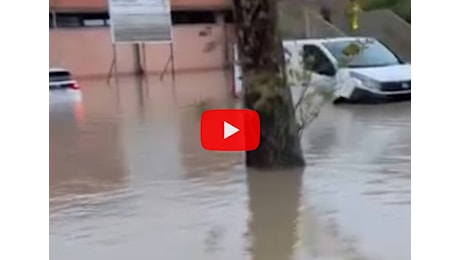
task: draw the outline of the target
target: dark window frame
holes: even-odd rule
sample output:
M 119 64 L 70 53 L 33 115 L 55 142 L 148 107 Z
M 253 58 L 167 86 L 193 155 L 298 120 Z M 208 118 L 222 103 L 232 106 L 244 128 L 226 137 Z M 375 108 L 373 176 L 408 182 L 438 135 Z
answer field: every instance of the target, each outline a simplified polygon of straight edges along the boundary
M 56 28 L 88 28 L 101 27 L 105 27 L 109 26 L 108 21 L 109 17 L 107 12 L 100 12 L 96 13 L 56 13 Z M 93 25 L 85 24 L 85 21 L 96 21 L 94 20 L 104 21 L 99 25 Z M 53 18 L 54 20 L 54 16 L 51 12 L 49 15 L 50 23 L 50 28 L 55 28 Z
M 108 12 L 93 12 L 89 13 L 81 12 L 56 12 L 56 27 L 54 27 L 54 17 L 53 13 L 49 12 L 49 29 L 60 28 L 72 29 L 81 28 L 89 28 L 106 27 L 110 26 L 110 18 Z M 231 10 L 219 10 L 215 11 L 205 10 L 179 10 L 171 12 L 172 25 L 183 25 L 206 24 L 217 24 L 216 14 L 223 14 L 225 18 L 225 22 L 229 23 L 233 22 L 233 14 Z M 85 24 L 85 21 L 91 21 L 104 20 L 103 24 L 97 25 Z
M 219 13 L 215 11 L 205 11 L 191 10 L 189 11 L 172 11 L 171 14 L 172 24 L 175 25 L 182 25 L 203 24 L 217 24 L 216 13 Z
M 234 15 L 233 10 L 225 10 L 223 11 L 222 12 L 224 16 L 225 22 L 226 23 L 233 24 L 234 22 Z

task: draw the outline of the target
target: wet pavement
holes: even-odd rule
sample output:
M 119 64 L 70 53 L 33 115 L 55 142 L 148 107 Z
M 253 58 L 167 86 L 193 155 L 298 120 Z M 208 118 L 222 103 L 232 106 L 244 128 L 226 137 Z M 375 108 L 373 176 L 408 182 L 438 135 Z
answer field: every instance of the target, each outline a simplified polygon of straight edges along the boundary
M 400 260 L 410 259 L 410 163 L 411 153 L 410 102 L 376 105 L 348 105 L 324 107 L 320 116 L 304 133 L 303 144 L 308 165 L 305 169 L 280 172 L 261 172 L 244 168 L 242 153 L 210 152 L 202 150 L 199 138 L 199 107 L 203 108 L 204 100 L 209 107 L 234 107 L 235 101 L 227 97 L 228 89 L 223 71 L 177 75 L 175 88 L 168 77 L 161 83 L 156 76 L 147 81 L 121 77 L 117 85 L 108 86 L 104 80 L 81 81 L 81 93 L 74 91 L 50 91 L 50 259 L 134 259 L 229 259 L 277 260 L 292 259 L 371 259 Z

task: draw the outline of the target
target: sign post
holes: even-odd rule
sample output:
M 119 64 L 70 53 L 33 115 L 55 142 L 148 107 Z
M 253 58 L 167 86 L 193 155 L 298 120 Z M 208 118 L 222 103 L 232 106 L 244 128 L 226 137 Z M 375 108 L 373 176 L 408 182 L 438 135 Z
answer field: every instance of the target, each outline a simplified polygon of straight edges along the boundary
M 170 58 L 166 64 L 165 69 L 171 62 L 172 66 L 172 73 L 174 78 L 174 62 L 169 60 L 173 59 L 172 34 L 172 24 L 169 0 L 109 0 L 110 27 L 111 31 L 112 43 L 114 50 L 113 58 L 109 73 L 108 80 L 109 82 L 113 69 L 117 75 L 116 44 L 137 44 L 142 46 L 143 57 L 141 67 L 146 65 L 144 44 L 170 44 L 171 53 Z

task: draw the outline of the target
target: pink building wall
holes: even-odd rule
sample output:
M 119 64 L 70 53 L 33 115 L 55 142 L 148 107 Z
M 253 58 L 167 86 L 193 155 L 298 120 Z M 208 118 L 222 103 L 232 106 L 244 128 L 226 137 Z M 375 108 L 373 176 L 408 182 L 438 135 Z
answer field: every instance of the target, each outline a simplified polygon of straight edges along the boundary
M 67 29 L 49 29 L 49 51 L 50 67 L 65 67 L 78 77 L 104 76 L 108 74 L 113 55 L 110 32 L 110 28 L 87 28 Z M 227 65 L 226 52 L 230 53 L 233 36 L 233 29 L 230 25 L 215 24 L 211 25 L 188 25 L 174 26 L 173 32 L 175 71 L 191 71 L 223 68 Z M 149 73 L 158 73 L 162 71 L 170 55 L 170 46 L 166 44 L 145 44 L 147 64 L 146 68 Z M 119 74 L 128 74 L 133 73 L 135 68 L 134 49 L 132 45 L 118 44 L 116 48 L 117 54 L 117 68 Z
M 77 8 L 82 9 L 107 9 L 108 0 L 49 0 L 49 6 L 53 8 L 62 9 L 73 9 Z M 201 9 L 210 8 L 208 9 L 225 8 L 231 6 L 231 0 L 170 0 L 171 7 L 175 10 L 183 8 L 192 9 L 197 8 Z

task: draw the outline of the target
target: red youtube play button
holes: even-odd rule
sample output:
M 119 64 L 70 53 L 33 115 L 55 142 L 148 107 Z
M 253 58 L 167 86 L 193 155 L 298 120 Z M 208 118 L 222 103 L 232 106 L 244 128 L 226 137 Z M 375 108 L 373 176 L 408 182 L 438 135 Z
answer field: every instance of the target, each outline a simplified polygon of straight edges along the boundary
M 250 110 L 231 109 L 227 110 L 208 110 L 203 113 L 201 117 L 201 143 L 203 148 L 208 150 L 227 151 L 242 151 L 255 150 L 259 146 L 260 136 L 260 121 L 259 116 L 256 111 Z

